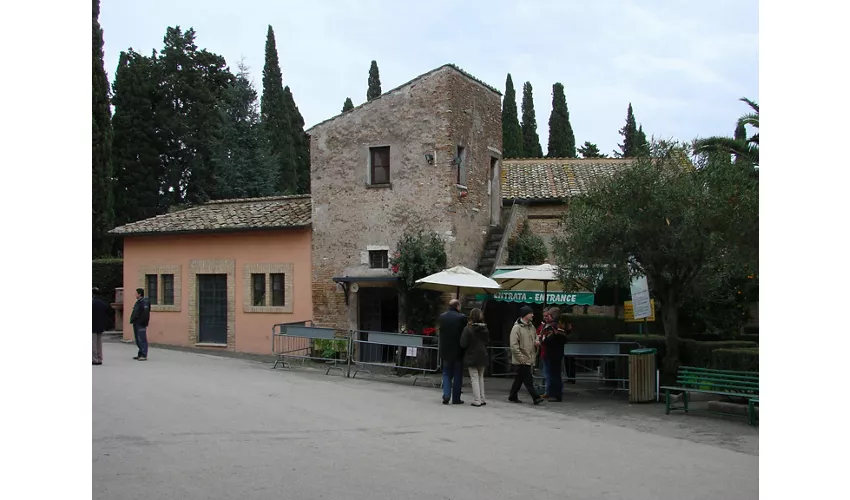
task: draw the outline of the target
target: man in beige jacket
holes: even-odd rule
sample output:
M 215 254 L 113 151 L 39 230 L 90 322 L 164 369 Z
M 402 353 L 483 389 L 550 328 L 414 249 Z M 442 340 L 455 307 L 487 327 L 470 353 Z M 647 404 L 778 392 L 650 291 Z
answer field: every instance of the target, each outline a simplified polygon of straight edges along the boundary
M 544 401 L 534 387 L 532 373 L 532 368 L 536 356 L 536 352 L 539 344 L 534 326 L 531 321 L 533 317 L 533 310 L 528 306 L 521 306 L 520 311 L 520 317 L 514 325 L 510 334 L 510 345 L 513 367 L 516 374 L 509 395 L 509 401 L 515 403 L 522 403 L 518 398 L 518 392 L 521 386 L 525 385 L 536 406 Z

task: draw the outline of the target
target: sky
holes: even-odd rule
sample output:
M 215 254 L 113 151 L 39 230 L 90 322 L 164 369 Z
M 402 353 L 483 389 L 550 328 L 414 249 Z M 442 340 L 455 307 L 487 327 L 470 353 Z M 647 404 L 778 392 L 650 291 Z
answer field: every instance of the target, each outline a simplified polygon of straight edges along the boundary
M 101 0 L 101 24 L 104 30 L 106 71 L 112 81 L 120 51 L 130 48 L 148 55 L 152 49 L 160 49 L 167 26 L 194 27 L 197 46 L 224 56 L 233 72 L 243 57 L 260 93 L 267 26 L 274 28 L 284 83 L 290 86 L 307 128 L 339 113 L 347 96 L 357 105 L 365 101 L 370 61 L 377 60 L 384 92 L 446 63 L 453 63 L 504 93 L 506 74 L 511 73 L 520 107 L 523 82 L 531 81 L 541 146 L 546 152 L 553 83 L 563 82 L 577 146 L 586 141 L 596 143 L 602 152 L 611 155 L 623 138 L 617 133 L 624 124 L 629 103 L 647 136 L 684 140 L 715 135 L 732 136 L 737 118 L 749 110 L 739 97 L 758 99 L 758 0 L 715 0 L 697 3 L 668 0 L 543 1 L 469 0 L 396 1 L 376 0 L 295 1 L 247 0 L 148 0 L 144 2 Z

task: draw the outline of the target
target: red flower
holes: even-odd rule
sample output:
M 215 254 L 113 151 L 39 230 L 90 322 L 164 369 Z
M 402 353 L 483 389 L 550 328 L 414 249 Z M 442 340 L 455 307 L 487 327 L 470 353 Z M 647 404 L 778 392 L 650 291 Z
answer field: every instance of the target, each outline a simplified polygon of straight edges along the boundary
M 436 328 L 430 327 L 423 329 L 423 330 L 422 334 L 425 336 L 429 336 L 433 335 L 436 331 Z
M 397 265 L 393 265 L 392 268 L 391 267 L 393 273 L 396 274 L 399 272 L 399 266 Z

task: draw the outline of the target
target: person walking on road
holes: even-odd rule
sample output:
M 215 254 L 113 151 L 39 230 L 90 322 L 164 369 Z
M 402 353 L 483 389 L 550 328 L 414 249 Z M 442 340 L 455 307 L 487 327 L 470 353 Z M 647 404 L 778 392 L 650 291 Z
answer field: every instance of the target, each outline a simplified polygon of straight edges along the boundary
M 147 360 L 148 346 L 146 331 L 150 318 L 150 301 L 144 294 L 145 292 L 143 288 L 136 288 L 136 300 L 129 320 L 133 327 L 136 344 L 139 350 L 137 355 L 133 359 L 143 361 Z
M 469 372 L 474 400 L 471 406 L 478 407 L 486 405 L 486 401 L 484 385 L 484 372 L 489 361 L 486 346 L 489 341 L 489 332 L 484 320 L 483 312 L 476 308 L 471 311 L 469 323 L 462 332 L 460 346 L 464 351 L 464 360 Z
M 538 405 L 545 401 L 535 389 L 531 370 L 535 359 L 537 348 L 539 344 L 534 327 L 531 321 L 533 317 L 533 310 L 528 306 L 521 306 L 520 311 L 520 317 L 514 325 L 510 334 L 510 344 L 512 363 L 516 374 L 509 395 L 509 401 L 515 403 L 522 403 L 518 398 L 518 391 L 523 384 L 532 398 L 534 404 Z
M 92 333 L 93 337 L 92 344 L 92 365 L 102 365 L 103 360 L 102 353 L 102 335 L 106 328 L 107 319 L 110 311 L 110 308 L 104 300 L 97 296 L 99 289 L 93 286 L 93 322 Z
M 439 317 L 439 352 L 442 363 L 443 394 L 442 399 L 443 404 L 448 404 L 451 397 L 452 404 L 463 404 L 461 397 L 461 392 L 463 372 L 463 351 L 460 345 L 461 335 L 467 323 L 467 317 L 459 311 L 461 303 L 456 299 L 452 299 L 449 303 L 449 309 Z

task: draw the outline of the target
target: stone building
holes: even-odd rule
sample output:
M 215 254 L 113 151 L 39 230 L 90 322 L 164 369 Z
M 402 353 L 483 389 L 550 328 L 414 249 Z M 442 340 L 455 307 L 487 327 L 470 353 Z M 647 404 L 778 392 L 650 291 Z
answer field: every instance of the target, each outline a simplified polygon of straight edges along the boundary
M 313 320 L 316 324 L 346 329 L 399 331 L 399 297 L 388 262 L 406 228 L 438 232 L 445 242 L 449 266 L 462 265 L 474 268 L 479 259 L 490 227 L 499 225 L 501 213 L 500 175 L 501 149 L 501 93 L 449 63 L 424 74 L 360 106 L 310 128 L 311 152 Z
M 263 354 L 271 354 L 271 331 L 274 324 L 309 320 L 312 312 L 312 298 L 310 294 L 310 196 L 293 196 L 215 201 L 117 227 L 110 232 L 124 239 L 124 257 L 123 280 L 125 295 L 123 302 L 124 340 L 133 340 L 133 330 L 129 324 L 136 288 L 143 288 L 151 302 L 151 317 L 148 329 L 148 342 Z
M 634 159 L 619 159 L 593 158 L 587 159 L 554 158 L 550 159 L 505 159 L 502 166 L 503 173 L 502 192 L 506 240 L 517 235 L 525 224 L 529 224 L 532 232 L 542 238 L 550 252 L 550 260 L 554 261 L 552 240 L 562 232 L 561 220 L 567 209 L 567 202 L 570 197 L 585 193 L 596 179 L 612 176 L 618 170 L 626 168 L 633 163 Z M 496 265 L 505 265 L 509 256 L 506 247 Z

